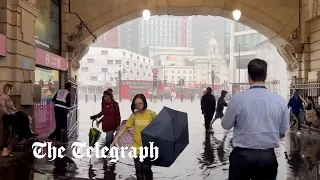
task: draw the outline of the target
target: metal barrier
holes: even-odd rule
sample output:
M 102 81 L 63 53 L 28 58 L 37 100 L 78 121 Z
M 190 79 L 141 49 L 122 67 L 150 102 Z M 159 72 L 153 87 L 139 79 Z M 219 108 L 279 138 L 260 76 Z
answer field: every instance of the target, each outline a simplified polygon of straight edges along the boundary
M 318 103 L 318 99 L 320 95 L 320 80 L 310 80 L 302 78 L 298 78 L 294 77 L 290 85 L 290 97 L 292 97 L 293 93 L 296 92 L 298 93 L 300 97 L 303 101 L 305 107 L 307 106 L 307 102 L 308 96 L 311 96 L 313 98 L 316 108 L 320 109 L 319 108 Z M 312 130 L 319 132 L 320 132 L 320 130 L 319 125 L 312 125 Z M 305 128 L 305 116 L 301 117 L 301 124 L 302 128 Z M 292 116 L 291 119 L 292 121 Z

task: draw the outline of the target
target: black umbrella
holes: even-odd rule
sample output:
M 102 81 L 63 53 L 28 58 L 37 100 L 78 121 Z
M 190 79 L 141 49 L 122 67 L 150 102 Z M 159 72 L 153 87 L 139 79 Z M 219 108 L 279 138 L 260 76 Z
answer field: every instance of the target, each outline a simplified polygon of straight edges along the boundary
M 185 148 L 189 143 L 188 120 L 187 113 L 174 110 L 167 107 L 164 107 L 157 116 L 141 133 L 142 138 L 143 146 L 149 147 L 149 142 L 154 142 L 154 146 L 159 147 L 159 158 L 156 160 L 151 162 L 152 165 L 166 167 L 170 167 Z

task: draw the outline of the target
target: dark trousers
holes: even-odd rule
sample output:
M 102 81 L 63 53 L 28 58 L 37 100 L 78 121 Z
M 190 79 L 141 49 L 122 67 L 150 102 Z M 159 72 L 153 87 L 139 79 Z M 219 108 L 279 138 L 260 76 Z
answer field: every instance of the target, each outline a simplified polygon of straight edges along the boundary
M 67 120 L 68 110 L 64 108 L 58 107 L 54 107 L 55 118 L 56 124 L 56 128 L 53 133 L 49 136 L 49 139 L 53 139 L 56 138 L 56 141 L 61 141 L 66 142 L 67 140 Z
M 9 149 L 9 151 L 13 151 L 17 142 L 17 139 L 15 131 L 15 122 L 17 121 L 17 117 L 14 113 L 14 115 L 4 115 L 3 118 L 4 136 L 4 142 L 3 147 Z
M 229 160 L 230 160 L 229 175 L 229 180 L 276 180 L 277 174 L 278 163 L 273 149 L 267 150 L 254 150 L 235 148 L 230 155 Z
M 153 167 L 150 165 L 150 161 L 147 157 L 143 162 L 140 162 L 139 157 L 138 157 L 134 159 L 134 163 L 135 167 L 137 180 L 153 180 L 153 173 L 151 168 Z
M 114 137 L 113 135 L 115 131 L 109 131 L 107 132 L 106 133 L 105 144 L 106 148 L 107 146 L 109 150 L 110 148 L 110 146 L 113 141 Z
M 206 114 L 205 116 L 204 114 L 205 126 L 206 129 L 210 128 L 210 124 L 213 118 L 213 115 L 215 114 Z
M 297 124 L 297 130 L 300 130 L 301 128 L 301 123 L 300 114 L 292 113 L 291 112 L 293 121 L 290 126 L 290 128 L 291 128 Z

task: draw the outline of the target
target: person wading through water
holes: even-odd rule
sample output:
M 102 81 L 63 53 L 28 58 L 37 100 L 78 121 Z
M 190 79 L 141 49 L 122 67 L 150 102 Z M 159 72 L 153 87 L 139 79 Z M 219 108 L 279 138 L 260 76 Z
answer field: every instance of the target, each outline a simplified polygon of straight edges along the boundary
M 71 106 L 71 96 L 70 91 L 72 86 L 70 83 L 66 83 L 64 89 L 60 89 L 54 96 L 52 100 L 55 104 L 54 109 L 56 125 L 56 129 L 54 131 L 49 137 L 49 139 L 53 141 L 55 140 L 63 143 L 67 142 L 67 118 L 69 110 Z
M 101 112 L 96 115 L 91 116 L 90 119 L 94 120 L 103 116 L 103 118 L 99 121 L 97 121 L 97 127 L 102 121 L 102 126 L 103 132 L 105 132 L 106 133 L 105 144 L 109 149 L 111 147 L 110 146 L 113 141 L 114 136 L 113 135 L 117 128 L 120 124 L 121 118 L 120 113 L 119 104 L 114 100 L 112 92 L 108 89 L 109 90 L 104 91 L 103 95 L 102 108 Z
M 213 118 L 215 112 L 216 102 L 215 97 L 210 93 L 212 93 L 212 89 L 209 87 L 207 87 L 206 92 L 207 93 L 203 95 L 201 99 L 201 106 L 202 114 L 204 115 L 205 125 L 206 130 L 212 129 L 210 127 L 210 124 Z
M 228 105 L 225 101 L 225 96 L 226 98 L 227 91 L 223 90 L 221 92 L 221 96 L 219 98 L 217 102 L 217 106 L 215 116 L 210 125 L 211 127 L 212 125 L 215 121 L 215 120 L 219 119 L 223 119 L 222 118 L 224 115 L 223 111 L 225 106 L 226 108 Z

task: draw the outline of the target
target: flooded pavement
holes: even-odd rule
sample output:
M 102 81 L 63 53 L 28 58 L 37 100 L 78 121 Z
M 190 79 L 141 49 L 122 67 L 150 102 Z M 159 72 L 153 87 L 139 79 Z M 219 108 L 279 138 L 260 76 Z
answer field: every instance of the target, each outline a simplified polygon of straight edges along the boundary
M 205 179 L 226 180 L 228 176 L 228 160 L 231 149 L 232 132 L 227 132 L 221 128 L 220 121 L 214 122 L 214 133 L 206 133 L 203 126 L 203 118 L 201 114 L 199 102 L 193 102 L 187 101 L 182 103 L 180 102 L 149 103 L 149 109 L 159 112 L 164 105 L 178 110 L 188 112 L 189 123 L 190 143 L 171 167 L 167 168 L 153 167 L 155 180 L 186 180 Z M 133 160 L 129 159 L 122 159 L 117 163 L 115 167 L 106 167 L 104 161 L 95 158 L 90 159 L 75 159 L 65 158 L 50 162 L 44 159 L 40 160 L 34 160 L 31 153 L 9 165 L 0 167 L 0 177 L 10 177 L 5 180 L 42 180 L 65 179 L 104 179 L 108 180 L 119 179 L 135 179 Z M 298 137 L 293 133 L 289 133 L 285 142 L 281 142 L 281 146 L 276 152 L 279 162 L 278 175 L 277 180 L 292 179 L 299 179 L 314 180 L 319 179 L 320 141 L 320 136 L 315 135 Z M 101 103 L 89 104 L 82 102 L 79 103 L 80 115 L 80 133 L 77 140 L 80 141 L 88 142 L 88 133 L 91 123 L 89 116 L 97 113 L 101 108 Z M 122 120 L 130 116 L 130 102 L 125 101 L 120 104 Z

